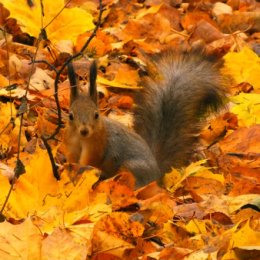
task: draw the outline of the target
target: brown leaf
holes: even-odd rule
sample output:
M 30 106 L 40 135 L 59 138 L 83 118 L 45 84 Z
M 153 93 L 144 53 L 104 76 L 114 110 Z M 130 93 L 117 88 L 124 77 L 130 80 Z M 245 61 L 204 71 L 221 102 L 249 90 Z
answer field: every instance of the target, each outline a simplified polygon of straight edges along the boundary
M 210 17 L 207 13 L 200 11 L 194 11 L 192 12 L 188 12 L 183 18 L 181 23 L 182 23 L 183 28 L 189 31 L 191 31 L 194 26 L 196 26 L 201 20 L 209 23 L 215 27 L 217 28 L 217 26 L 216 24 Z
M 131 188 L 124 184 L 119 182 L 121 181 L 109 180 L 100 183 L 95 190 L 95 193 L 103 193 L 108 194 L 108 198 L 110 199 L 114 210 L 115 210 L 129 206 L 138 202 L 138 201 L 135 197 L 133 190 L 133 187 Z
M 228 14 L 224 14 L 218 17 L 218 23 L 221 29 L 224 33 L 229 33 L 237 31 L 245 31 L 249 30 L 256 31 L 256 32 L 260 30 L 260 17 L 259 12 L 234 12 L 232 15 Z
M 104 251 L 111 253 L 117 256 L 122 256 L 125 250 L 130 248 L 134 248 L 133 242 L 134 242 L 136 238 L 140 237 L 143 233 L 144 229 L 143 225 L 138 222 L 131 221 L 128 214 L 120 212 L 115 212 L 100 219 L 96 224 L 94 229 L 93 238 L 93 251 L 95 254 Z
M 222 153 L 218 157 L 218 162 L 221 168 L 226 172 L 231 174 L 240 184 L 237 183 L 234 187 L 236 189 L 241 189 L 238 192 L 248 192 L 254 190 L 255 192 L 259 190 L 259 180 L 253 179 L 249 176 L 256 176 L 257 172 L 259 173 L 260 158 L 259 153 L 260 141 L 260 137 L 259 133 L 260 128 L 257 124 L 248 128 L 241 128 L 232 133 L 222 140 L 218 145 Z M 245 182 L 247 182 L 249 186 L 245 189 Z M 237 194 L 236 190 L 233 191 Z
M 228 182 L 232 183 L 232 189 L 229 195 L 233 196 L 237 196 L 237 195 L 254 193 L 256 194 L 260 194 L 260 185 L 259 168 L 253 169 L 252 169 L 248 167 L 238 166 L 234 166 L 230 172 L 229 178 Z
M 171 247 L 173 248 L 165 248 L 161 251 L 159 260 L 177 260 L 175 259 L 181 260 L 187 255 L 192 252 L 192 250 L 185 248 L 175 247 Z
M 203 40 L 207 43 L 211 43 L 212 42 L 223 38 L 223 34 L 214 26 L 209 22 L 202 19 L 198 21 L 194 28 L 191 36 L 191 40 L 194 41 L 199 40 Z

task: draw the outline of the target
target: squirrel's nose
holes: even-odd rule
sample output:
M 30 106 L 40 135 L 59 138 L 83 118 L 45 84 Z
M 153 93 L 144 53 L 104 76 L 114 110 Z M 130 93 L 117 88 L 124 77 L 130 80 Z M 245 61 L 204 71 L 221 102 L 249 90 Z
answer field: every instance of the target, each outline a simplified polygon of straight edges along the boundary
M 88 130 L 87 128 L 84 128 L 80 130 L 80 134 L 83 136 L 87 136 L 89 131 Z

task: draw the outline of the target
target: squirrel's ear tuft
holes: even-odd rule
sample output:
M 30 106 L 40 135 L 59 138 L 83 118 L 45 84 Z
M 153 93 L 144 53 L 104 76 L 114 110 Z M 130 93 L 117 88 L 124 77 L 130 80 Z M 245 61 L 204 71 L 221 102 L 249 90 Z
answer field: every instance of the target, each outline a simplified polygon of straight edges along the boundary
M 89 82 L 89 94 L 90 98 L 94 101 L 95 104 L 97 104 L 98 97 L 97 92 L 96 80 L 97 76 L 97 66 L 96 61 L 93 61 L 91 65 L 90 65 Z
M 70 102 L 72 103 L 78 96 L 77 79 L 74 69 L 74 68 L 71 62 L 69 64 L 68 62 L 67 68 L 68 72 L 68 76 L 70 84 L 70 91 L 71 89 L 70 96 Z

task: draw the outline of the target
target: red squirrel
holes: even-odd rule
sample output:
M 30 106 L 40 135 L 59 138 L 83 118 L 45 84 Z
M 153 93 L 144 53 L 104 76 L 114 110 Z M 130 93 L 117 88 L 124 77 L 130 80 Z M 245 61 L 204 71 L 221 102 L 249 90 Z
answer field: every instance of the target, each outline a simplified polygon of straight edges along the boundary
M 138 94 L 136 99 L 137 107 L 134 114 L 134 130 L 129 129 L 120 123 L 101 115 L 98 106 L 98 96 L 96 83 L 97 71 L 96 61 L 91 64 L 89 75 L 89 93 L 81 93 L 78 88 L 75 74 L 72 64 L 68 64 L 68 74 L 71 87 L 69 121 L 65 140 L 68 150 L 68 162 L 78 163 L 82 166 L 90 165 L 102 169 L 102 177 L 109 178 L 117 174 L 120 170 L 125 169 L 133 173 L 136 180 L 136 189 L 161 178 L 174 167 L 181 167 L 187 165 L 192 153 L 198 142 L 198 135 L 203 125 L 201 118 L 212 111 L 216 111 L 224 105 L 226 94 L 224 81 L 219 71 L 222 63 L 215 61 L 212 57 L 208 57 L 200 52 L 183 52 L 165 51 L 152 61 L 159 76 L 149 75 L 142 80 L 143 90 Z

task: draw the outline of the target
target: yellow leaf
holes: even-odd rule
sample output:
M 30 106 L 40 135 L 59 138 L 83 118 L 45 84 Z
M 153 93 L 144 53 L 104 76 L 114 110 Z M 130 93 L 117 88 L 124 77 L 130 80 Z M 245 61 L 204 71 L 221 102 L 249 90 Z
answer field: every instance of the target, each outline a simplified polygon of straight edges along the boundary
M 124 254 L 127 249 L 133 249 L 136 247 L 135 246 L 119 237 L 116 237 L 105 231 L 99 230 L 95 232 L 95 234 L 93 244 L 93 254 L 104 251 L 109 251 L 110 254 L 120 257 L 123 257 Z M 119 258 L 122 259 L 124 258 Z
M 206 167 L 202 165 L 207 161 L 205 160 L 201 160 L 190 164 L 185 170 L 185 177 L 186 175 L 188 176 L 192 175 L 196 173 L 197 175 L 200 172 L 205 170 L 206 168 Z
M 81 237 L 80 241 L 76 240 L 72 233 L 65 229 L 57 228 L 53 233 L 43 240 L 41 249 L 42 255 L 41 260 L 59 259 L 68 260 L 76 260 L 85 259 L 87 254 L 87 249 L 86 244 L 89 248 L 90 247 L 89 238 Z
M 53 207 L 49 207 L 45 212 L 37 212 L 37 215 L 33 215 L 32 218 L 33 224 L 38 227 L 39 230 L 44 234 L 51 234 L 54 230 L 54 229 L 58 227 L 62 227 L 67 226 L 66 219 L 66 213 L 59 208 L 52 206 Z
M 232 213 L 237 210 L 241 208 L 243 206 L 247 204 L 259 204 L 258 199 L 259 201 L 259 194 L 245 194 L 243 195 L 242 195 L 234 197 L 226 196 L 225 199 L 228 203 L 229 207 L 229 212 Z
M 256 124 L 260 124 L 260 94 L 248 93 L 240 93 L 239 95 L 232 98 L 230 99 L 236 104 L 231 110 L 232 112 L 236 114 L 239 120 L 239 125 L 242 126 L 250 126 Z
M 175 169 L 172 169 L 172 171 L 164 176 L 163 181 L 165 185 L 165 186 L 168 190 L 172 192 L 177 191 L 175 190 L 179 188 L 183 185 L 181 183 L 183 179 L 182 180 L 182 176 L 181 172 Z
M 78 182 L 75 184 L 69 180 L 66 176 L 67 172 L 63 172 L 62 178 L 59 182 L 59 188 L 61 192 L 62 196 L 63 203 L 62 208 L 66 213 L 64 217 L 66 223 L 70 225 L 86 217 L 90 221 L 95 222 L 105 215 L 112 212 L 112 204 L 107 203 L 107 194 L 103 193 L 98 193 L 94 196 L 92 193 L 92 186 L 97 182 L 99 178 L 97 174 L 98 170 L 94 169 L 89 171 L 84 172 Z
M 107 202 L 107 195 L 103 193 L 98 193 L 94 196 L 92 193 L 92 186 L 98 179 L 97 170 L 87 171 L 80 175 L 79 181 L 75 184 L 70 180 L 65 170 L 59 182 L 54 178 L 49 158 L 47 152 L 38 148 L 26 164 L 26 173 L 20 176 L 16 182 L 3 215 L 9 218 L 20 219 L 24 218 L 29 215 L 33 215 L 35 224 L 45 233 L 51 233 L 56 227 L 63 226 L 67 227 L 82 219 L 86 219 L 89 221 L 96 221 L 106 214 L 112 212 L 112 205 Z M 0 205 L 3 205 L 10 186 L 8 179 L 0 174 L 0 183 L 1 187 L 0 198 Z
M 16 182 L 13 190 L 9 199 L 8 204 L 5 210 L 4 214 L 8 217 L 18 219 L 25 218 L 29 213 L 32 214 L 36 212 L 41 208 L 47 208 L 51 205 L 53 205 L 53 201 L 48 198 L 56 198 L 55 203 L 58 199 L 58 187 L 57 182 L 53 175 L 51 166 L 48 155 L 46 150 L 37 149 L 34 155 L 32 156 L 30 161 L 26 163 L 26 173 L 20 176 Z M 3 195 L 1 190 L 2 197 Z
M 244 47 L 241 52 L 237 53 L 233 52 L 228 53 L 224 58 L 225 62 L 224 70 L 223 71 L 233 77 L 237 84 L 244 82 L 248 82 L 249 83 L 256 89 L 260 89 L 259 70 L 260 72 L 260 59 L 257 54 L 247 47 Z
M 187 256 L 184 257 L 183 260 L 217 260 L 218 258 L 217 251 L 209 253 L 205 252 L 203 251 L 205 250 L 200 250 L 193 252 Z M 234 259 L 232 258 L 232 260 L 236 260 Z M 231 260 L 230 258 L 229 260 Z
M 243 247 L 247 247 L 251 246 L 252 247 L 259 248 L 260 244 L 260 232 L 258 231 L 253 230 L 250 226 L 250 221 L 248 220 L 244 226 L 233 234 L 232 239 L 230 242 L 230 246 L 242 248 Z
M 31 221 L 28 217 L 25 221 L 20 224 L 13 225 L 7 222 L 0 223 L 0 259 L 6 260 L 27 259 L 41 259 L 41 244 L 42 236 L 39 229 L 34 225 L 33 225 Z
M 8 193 L 10 187 L 10 183 L 7 177 L 2 174 L 2 168 L 0 171 L 0 188 L 1 186 L 0 195 L 0 206 L 1 208 L 3 204 L 6 199 L 6 197 Z
M 140 10 L 138 14 L 137 15 L 136 19 L 140 19 L 146 15 L 149 14 L 153 14 L 157 13 L 160 9 L 162 5 L 163 4 L 158 4 L 160 5 L 156 5 L 151 7 L 147 9 L 144 8 Z
M 236 256 L 234 251 L 232 250 L 228 250 L 228 251 L 222 258 L 222 260 L 242 260 L 240 259 Z
M 206 222 L 201 220 L 193 219 L 191 220 L 190 220 L 186 226 L 185 225 L 187 231 L 191 233 L 200 234 L 206 234 L 207 232 L 206 226 Z
M 16 110 L 14 104 L 10 103 L 0 103 L 0 115 L 1 113 L 0 122 L 0 132 L 2 132 L 1 136 L 0 137 L 1 145 L 1 149 L 3 150 L 10 149 L 10 147 L 14 147 L 14 150 L 17 150 L 20 121 L 18 117 L 16 117 Z M 22 133 L 21 146 L 25 142 L 25 138 L 23 134 Z M 14 120 L 13 123 L 10 122 L 11 118 L 15 119 Z
M 44 15 L 42 17 L 41 6 L 40 1 L 34 1 L 33 7 L 29 7 L 26 1 L 22 0 L 3 0 L 1 1 L 4 5 L 11 13 L 10 17 L 16 18 L 20 25 L 22 30 L 37 38 L 39 36 L 41 29 L 46 27 L 46 31 L 48 39 L 53 43 L 54 43 L 60 40 L 71 40 L 75 43 L 78 35 L 94 28 L 93 19 L 91 14 L 82 9 L 76 7 L 72 8 L 64 8 L 64 0 L 58 0 L 55 1 L 51 0 L 47 0 L 43 1 Z M 62 11 L 57 17 L 55 16 L 61 11 Z
M 9 84 L 9 80 L 7 78 L 0 74 L 0 90 L 1 88 L 2 87 L 10 85 Z
M 234 250 L 239 249 L 243 250 L 247 252 L 251 250 L 259 250 L 260 244 L 260 232 L 258 231 L 253 230 L 250 226 L 250 221 L 248 220 L 242 228 L 238 229 L 239 225 L 237 225 L 233 228 L 234 232 L 233 231 L 231 239 L 230 241 L 228 250 L 223 259 L 227 260 L 230 259 L 240 259 L 242 258 L 237 258 L 235 252 L 234 254 Z M 253 258 L 251 259 L 255 259 L 257 258 Z
M 112 204 L 108 204 L 107 201 L 108 199 L 106 194 L 100 193 L 94 199 L 87 203 L 86 202 L 87 206 L 81 210 L 71 209 L 71 211 L 70 212 L 66 212 L 66 207 L 63 208 L 63 217 L 64 221 L 67 225 L 71 225 L 74 223 L 83 219 L 87 219 L 92 222 L 96 222 L 103 216 L 112 212 Z M 76 203 L 75 205 L 75 209 L 77 207 Z M 66 214 L 64 216 L 64 212 L 65 210 Z M 82 190 L 81 191 L 83 194 Z
M 90 191 L 92 191 L 92 186 L 97 182 L 99 178 L 96 169 L 92 169 L 94 170 L 86 171 L 86 174 L 82 174 L 82 175 L 79 181 L 75 184 L 68 179 L 68 173 L 65 171 L 63 172 L 61 181 L 59 183 L 59 190 L 66 196 L 66 200 L 64 202 L 64 209 L 69 212 L 83 209 L 84 208 L 89 205 L 90 201 Z
M 176 191 L 179 187 L 181 187 L 183 181 L 190 176 L 197 174 L 202 171 L 205 171 L 207 168 L 202 165 L 203 164 L 207 161 L 205 160 L 201 160 L 194 163 L 192 163 L 182 171 L 179 171 L 175 169 L 172 169 L 172 172 L 169 173 L 164 176 L 164 182 L 168 190 L 169 190 L 172 192 Z
M 140 89 L 141 87 L 139 86 L 126 84 L 116 80 L 108 80 L 102 77 L 98 76 L 97 78 L 97 82 L 100 84 L 102 84 L 112 87 L 127 89 Z
M 197 173 L 196 174 L 195 176 L 204 178 L 209 179 L 217 180 L 218 181 L 223 184 L 225 181 L 225 179 L 223 175 L 219 174 L 215 174 L 210 171 L 205 167 L 205 170 L 202 171 Z
M 112 205 L 106 205 L 105 202 L 103 204 L 99 203 L 99 204 L 95 201 L 92 202 L 82 210 L 73 210 L 69 213 L 64 207 L 58 205 L 50 207 L 45 211 L 37 212 L 37 215 L 33 215 L 33 223 L 40 229 L 42 233 L 49 234 L 53 232 L 55 228 L 62 227 L 72 230 L 76 228 L 74 224 L 83 220 L 92 221 L 93 223 L 98 221 L 102 217 L 107 214 L 112 212 Z M 92 230 L 93 226 L 88 224 L 86 227 L 87 230 Z M 66 201 L 66 197 L 60 197 L 60 201 Z M 108 198 L 102 193 L 104 200 Z

